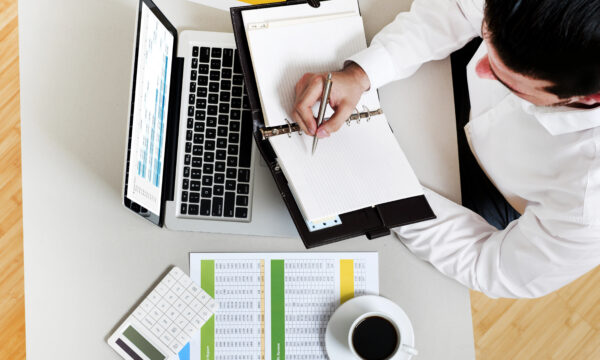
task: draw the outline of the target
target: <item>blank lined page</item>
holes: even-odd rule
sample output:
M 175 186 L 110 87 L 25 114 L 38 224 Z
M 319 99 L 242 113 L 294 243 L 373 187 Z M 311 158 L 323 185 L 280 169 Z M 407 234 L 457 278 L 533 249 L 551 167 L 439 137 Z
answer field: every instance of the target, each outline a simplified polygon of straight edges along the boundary
M 368 121 L 364 120 L 359 124 L 346 125 L 328 138 L 319 140 L 316 154 L 312 155 L 313 137 L 307 135 L 277 136 L 269 139 L 278 157 L 279 164 L 283 170 L 305 218 L 312 221 L 387 202 L 423 194 L 422 189 L 390 129 L 384 115 L 379 115 Z M 255 29 L 247 29 L 247 35 L 265 120 L 269 126 L 285 124 L 294 105 L 296 83 L 304 73 L 333 71 L 342 68 L 344 60 L 366 47 L 362 18 L 357 14 L 344 14 L 305 22 L 297 20 L 255 25 Z M 363 96 L 357 108 L 362 111 L 364 105 L 373 110 L 380 107 L 375 91 L 368 91 Z

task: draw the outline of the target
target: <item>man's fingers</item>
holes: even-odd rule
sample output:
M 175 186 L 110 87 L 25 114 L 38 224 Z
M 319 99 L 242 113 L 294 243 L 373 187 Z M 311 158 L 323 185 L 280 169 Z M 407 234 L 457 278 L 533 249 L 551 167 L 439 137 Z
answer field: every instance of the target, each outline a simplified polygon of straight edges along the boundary
M 331 134 L 339 129 L 345 122 L 350 116 L 354 110 L 354 107 L 350 105 L 346 100 L 336 107 L 335 112 L 331 118 L 327 121 L 322 124 L 317 131 L 318 138 L 327 137 Z
M 314 135 L 316 128 L 316 122 L 312 111 L 312 107 L 321 97 L 323 89 L 323 80 L 321 76 L 316 76 L 311 79 L 304 91 L 299 97 L 297 95 L 297 101 L 294 108 L 294 112 L 298 115 L 299 119 L 295 119 L 298 123 L 302 122 L 305 127 L 303 130 L 310 135 Z

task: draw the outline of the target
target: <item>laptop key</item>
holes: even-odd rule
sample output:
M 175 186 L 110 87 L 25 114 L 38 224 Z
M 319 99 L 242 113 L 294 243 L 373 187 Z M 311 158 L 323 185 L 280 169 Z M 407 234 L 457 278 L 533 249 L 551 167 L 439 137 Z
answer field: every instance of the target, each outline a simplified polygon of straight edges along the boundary
M 214 59 L 212 60 L 211 61 L 211 69 L 220 69 L 221 67 L 221 61 L 219 60 Z
M 187 202 L 188 200 L 188 193 L 187 191 L 183 191 L 182 193 L 181 200 L 183 202 Z
M 200 181 L 191 181 L 190 184 L 190 190 L 193 191 L 199 191 L 200 189 Z
M 214 165 L 210 163 L 207 163 L 203 165 L 203 173 L 207 175 L 213 175 Z
M 198 108 L 202 109 L 206 108 L 207 104 L 207 100 L 206 99 L 198 98 L 196 100 L 196 108 Z
M 192 143 L 190 142 L 186 142 L 186 147 L 185 149 L 186 153 L 190 153 L 192 150 Z
M 189 179 L 184 179 L 183 182 L 182 187 L 185 191 L 186 190 L 189 188 Z
M 215 185 L 213 188 L 213 192 L 215 196 L 222 196 L 224 193 L 224 187 L 221 185 Z
M 194 144 L 202 144 L 204 140 L 204 135 L 200 133 L 196 133 L 195 135 L 194 133 Z
M 221 161 L 219 161 L 215 163 L 215 171 L 222 172 L 226 171 L 225 170 L 225 162 Z
M 242 196 L 238 195 L 236 198 L 236 205 L 241 206 L 248 206 L 248 196 Z
M 181 203 L 180 213 L 184 215 L 187 214 L 187 204 L 183 203 L 182 205 Z
M 234 97 L 236 98 L 232 98 L 231 103 L 231 107 L 234 108 L 241 108 L 242 104 L 242 100 L 238 97 Z
M 194 131 L 199 132 L 203 132 L 205 127 L 204 128 L 204 124 L 200 122 L 196 122 L 194 125 Z
M 199 169 L 192 169 L 191 172 L 191 178 L 194 179 L 200 179 L 202 175 L 202 171 Z M 185 175 L 185 170 L 184 172 L 184 177 Z
M 200 61 L 203 62 L 208 62 L 210 59 L 210 48 L 206 47 L 201 47 L 200 52 Z
M 241 86 L 233 86 L 231 92 L 232 90 L 232 96 L 235 97 L 241 97 L 243 91 Z
M 193 69 L 196 69 L 198 66 L 198 59 L 194 58 L 192 58 L 192 63 L 191 65 Z
M 216 129 L 212 128 L 208 129 L 207 129 L 205 133 L 207 139 L 215 139 L 216 137 Z
M 214 197 L 212 201 L 212 216 L 222 216 L 223 210 L 223 198 L 221 197 Z
M 201 156 L 203 154 L 203 150 L 202 146 L 198 145 L 194 145 L 196 146 L 193 146 L 193 150 L 192 154 L 196 156 Z
M 226 151 L 224 150 L 217 150 L 216 153 L 216 159 L 219 160 L 225 160 L 226 158 Z
M 226 91 L 230 91 L 231 89 L 231 81 L 229 80 L 221 80 L 221 90 Z M 225 68 L 222 72 L 222 78 L 224 77 L 223 72 L 225 72 Z M 228 95 L 231 96 L 231 94 Z
M 219 99 L 217 94 L 212 93 L 208 95 L 208 103 L 211 104 L 218 104 Z
M 212 189 L 210 188 L 204 187 L 203 189 L 202 187 L 201 196 L 203 198 L 208 198 L 212 197 Z
M 224 68 L 221 72 L 221 76 L 222 78 L 226 78 L 228 79 L 232 77 L 232 71 L 231 69 Z
M 192 160 L 192 166 L 196 168 L 200 168 L 202 165 L 202 157 L 193 157 Z
M 219 125 L 227 125 L 229 122 L 229 116 L 226 114 L 220 114 L 219 117 Z
M 208 117 L 206 123 L 208 127 L 215 127 L 217 124 L 217 118 L 215 117 Z
M 201 86 L 203 87 L 198 87 L 196 93 L 197 97 L 201 97 L 205 98 L 207 96 L 208 92 L 208 91 L 207 87 Z
M 192 93 L 196 92 L 196 83 L 194 82 L 190 82 L 190 92 Z
M 219 98 L 220 101 L 223 102 L 229 102 L 231 98 L 230 93 L 230 92 L 225 91 L 221 91 Z
M 228 155 L 237 155 L 238 153 L 238 146 L 236 145 L 229 145 L 228 148 Z
M 217 130 L 217 135 L 219 136 L 226 137 L 228 133 L 228 128 L 225 126 L 219 126 Z
M 233 63 L 233 56 L 234 52 L 233 49 L 223 49 L 223 66 L 226 67 L 232 67 Z
M 227 165 L 230 167 L 236 167 L 237 165 L 237 157 L 233 156 L 229 156 L 227 159 Z
M 211 151 L 215 150 L 215 141 L 206 141 L 204 145 L 206 150 Z
M 231 121 L 229 124 L 229 130 L 232 131 L 239 131 L 240 127 L 240 122 L 238 121 Z
M 189 154 L 185 154 L 184 159 L 184 163 L 185 165 L 189 165 L 191 162 L 191 155 Z
M 220 72 L 216 70 L 211 70 L 209 74 L 209 79 L 212 81 L 219 81 L 220 79 Z
M 235 211 L 235 217 L 238 218 L 246 218 L 247 216 L 247 208 L 241 207 L 237 207 Z
M 229 111 L 229 104 L 227 103 L 220 103 L 219 106 L 219 112 L 222 113 L 228 113 Z
M 192 140 L 192 136 L 193 134 L 192 130 L 187 130 L 186 133 L 186 139 L 187 141 L 191 141 Z
M 218 138 L 217 141 L 217 148 L 227 148 L 227 139 L 223 138 Z
M 237 193 L 240 194 L 248 194 L 249 192 L 249 184 L 238 184 L 237 189 Z
M 188 167 L 184 167 L 183 176 L 185 177 L 189 177 L 190 175 L 190 168 Z
M 236 169 L 232 168 L 228 168 L 226 174 L 228 179 L 235 179 L 236 177 Z
M 198 77 L 198 86 L 207 86 L 208 84 L 208 76 L 204 75 Z
M 239 143 L 239 134 L 237 133 L 230 133 L 228 138 L 230 143 Z
M 209 115 L 217 115 L 218 111 L 218 107 L 215 105 L 209 105 L 207 109 Z
M 188 109 L 188 116 L 194 116 L 194 110 L 195 110 L 193 106 L 189 106 Z
M 240 151 L 239 166 L 249 168 L 251 163 L 252 139 L 252 122 L 251 113 L 248 111 L 244 111 L 243 114 L 241 126 L 242 126 L 240 134 Z
M 198 57 L 199 55 L 199 47 L 195 46 L 193 47 L 192 56 L 194 57 Z
M 211 186 L 212 184 L 212 176 L 203 176 L 202 179 L 202 185 L 207 186 Z
M 210 82 L 209 87 L 210 88 L 208 88 L 210 92 L 215 93 L 219 92 L 219 82 Z
M 190 192 L 189 197 L 189 202 L 192 203 L 198 203 L 200 200 L 200 193 L 196 192 Z
M 198 73 L 204 75 L 209 74 L 209 65 L 207 64 L 200 64 L 198 68 Z
M 204 199 L 201 201 L 200 210 L 200 214 L 204 216 L 209 216 L 211 212 L 211 203 L 210 199 Z
M 190 129 L 193 127 L 194 123 L 194 119 L 192 118 L 188 118 L 187 121 L 187 128 Z
M 191 79 L 192 81 L 196 81 L 198 74 L 197 76 L 197 72 L 196 70 L 192 70 L 191 73 Z
M 240 120 L 241 118 L 241 111 L 236 109 L 232 109 L 234 110 L 231 110 L 230 115 L 231 119 L 236 120 Z
M 243 85 L 243 77 L 242 75 L 238 75 L 234 74 L 233 77 L 233 84 L 236 85 Z M 241 97 L 241 92 L 240 95 Z
M 190 204 L 189 207 L 189 214 L 192 215 L 198 215 L 199 209 L 198 205 L 192 204 Z
M 197 110 L 195 113 L 195 120 L 199 121 L 204 120 L 206 115 L 205 111 L 201 110 Z
M 213 58 L 218 57 L 216 58 L 221 58 L 222 53 L 222 49 L 220 48 L 212 48 L 212 52 L 211 55 Z
M 227 180 L 225 184 L 225 189 L 229 191 L 235 191 L 236 187 L 236 182 L 233 180 Z
M 214 160 L 214 153 L 212 152 L 206 152 L 204 155 L 204 161 L 207 162 L 213 162 Z
M 229 191 L 225 193 L 224 210 L 224 214 L 222 214 L 226 217 L 233 217 L 234 215 L 234 211 L 235 203 L 234 205 L 235 197 L 235 193 L 233 192 L 229 192 Z
M 238 181 L 241 182 L 249 182 L 250 180 L 250 170 L 248 169 L 239 169 L 238 172 Z
M 225 178 L 224 174 L 222 173 L 216 173 L 214 176 L 214 183 L 217 184 L 224 184 Z M 216 190 L 216 187 L 215 188 Z
M 191 93 L 193 94 L 189 94 L 189 104 L 192 105 L 194 104 L 195 100 L 195 94 Z

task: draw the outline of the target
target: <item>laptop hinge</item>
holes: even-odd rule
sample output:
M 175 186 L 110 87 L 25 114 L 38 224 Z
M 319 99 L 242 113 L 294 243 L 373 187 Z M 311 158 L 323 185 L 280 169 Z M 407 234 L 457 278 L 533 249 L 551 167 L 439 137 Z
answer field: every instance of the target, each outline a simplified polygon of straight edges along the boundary
M 169 101 L 168 121 L 167 130 L 167 136 L 165 144 L 165 157 L 164 182 L 163 193 L 165 201 L 170 201 L 174 199 L 174 195 L 176 172 L 176 164 L 180 114 L 182 90 L 184 63 L 184 58 L 176 58 L 173 64 L 171 80 L 171 91 Z

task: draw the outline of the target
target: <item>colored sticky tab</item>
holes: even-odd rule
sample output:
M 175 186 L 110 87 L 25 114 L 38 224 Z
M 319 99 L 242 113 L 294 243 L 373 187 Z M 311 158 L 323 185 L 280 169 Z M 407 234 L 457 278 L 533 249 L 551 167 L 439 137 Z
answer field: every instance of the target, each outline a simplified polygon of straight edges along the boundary
M 206 360 L 214 360 L 215 336 L 215 318 L 214 315 L 201 327 L 201 348 L 200 346 L 201 359 Z M 215 260 L 201 260 L 201 288 L 208 294 L 214 298 L 215 296 Z
M 284 266 L 284 260 L 272 260 L 271 263 L 271 359 L 276 360 L 281 360 L 285 359 L 285 288 L 284 283 L 285 279 Z
M 346 301 L 354 297 L 354 267 L 353 260 L 342 259 L 340 262 L 340 304 L 342 304 Z

